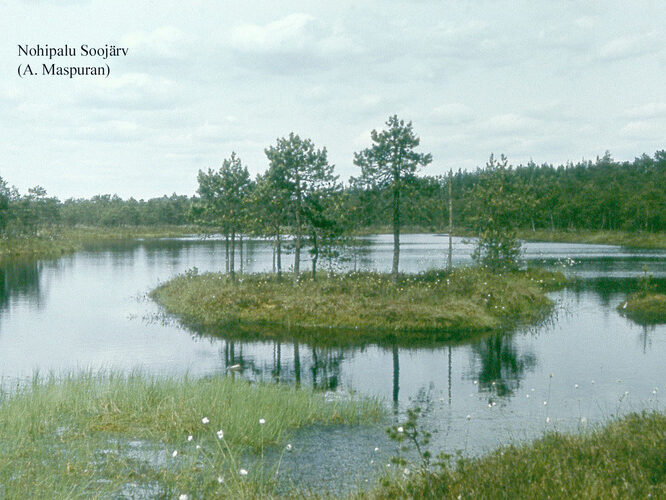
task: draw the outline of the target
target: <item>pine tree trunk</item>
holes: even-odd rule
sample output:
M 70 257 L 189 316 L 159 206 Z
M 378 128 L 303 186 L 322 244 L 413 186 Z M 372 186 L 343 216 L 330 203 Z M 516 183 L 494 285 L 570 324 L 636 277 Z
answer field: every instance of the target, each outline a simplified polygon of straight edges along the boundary
M 229 273 L 229 234 L 225 232 L 225 272 Z
M 277 269 L 278 281 L 280 281 L 282 276 L 281 259 L 281 243 L 279 227 L 276 232 L 276 237 L 277 259 Z
M 243 238 L 242 234 L 243 233 L 239 234 L 240 256 L 239 254 L 240 260 L 240 267 L 239 272 L 242 276 L 243 272 Z
M 301 221 L 301 203 L 302 205 L 300 186 L 300 179 L 297 175 L 296 179 L 297 193 L 296 220 L 296 235 L 294 263 L 294 277 L 297 282 L 299 277 L 300 271 L 300 261 L 301 239 L 302 232 Z
M 318 253 L 317 236 L 316 232 L 313 232 L 313 247 L 312 268 L 312 279 L 316 281 L 316 268 L 318 257 Z
M 230 249 L 230 274 L 233 281 L 235 281 L 235 230 L 232 230 L 231 234 Z
M 394 243 L 392 269 L 392 278 L 395 283 L 398 279 L 399 260 L 400 230 L 400 194 L 399 187 L 397 184 L 398 181 L 394 181 L 393 196 L 393 227 Z
M 452 242 L 453 220 L 453 214 L 452 191 L 452 172 L 450 169 L 449 174 L 448 192 L 449 198 L 449 223 L 448 254 L 447 267 L 450 271 L 452 268 Z

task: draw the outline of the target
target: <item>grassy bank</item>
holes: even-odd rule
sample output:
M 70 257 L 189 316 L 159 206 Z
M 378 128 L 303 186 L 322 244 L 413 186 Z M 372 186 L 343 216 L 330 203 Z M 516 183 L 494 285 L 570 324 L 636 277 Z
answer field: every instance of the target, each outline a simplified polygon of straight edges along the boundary
M 213 329 L 225 329 L 225 333 L 232 334 L 236 331 L 269 336 L 282 334 L 327 343 L 422 339 L 448 340 L 465 338 L 473 334 L 511 326 L 517 322 L 538 320 L 548 313 L 553 303 L 544 295 L 546 290 L 564 284 L 563 274 L 534 270 L 496 275 L 480 268 L 462 268 L 451 271 L 432 271 L 416 275 L 403 275 L 397 283 L 392 282 L 389 275 L 377 273 L 321 274 L 315 282 L 307 276 L 296 284 L 288 274 L 280 283 L 275 275 L 263 274 L 245 275 L 236 284 L 225 274 L 211 273 L 200 275 L 189 273 L 179 276 L 155 289 L 150 295 L 170 313 L 179 316 L 186 323 Z
M 484 457 L 460 460 L 455 467 L 432 473 L 414 473 L 406 478 L 393 478 L 386 480 L 381 488 L 361 497 L 381 499 L 406 498 L 457 499 L 521 499 L 544 498 L 564 499 L 575 498 L 627 498 L 666 498 L 666 415 L 654 412 L 630 415 L 595 431 L 575 435 L 552 433 L 530 444 L 504 447 Z
M 538 241 L 572 243 L 601 244 L 615 245 L 639 248 L 666 249 L 666 232 L 653 232 L 603 231 L 575 230 L 568 231 L 562 230 L 538 230 L 522 229 L 517 231 L 517 236 L 521 239 L 528 241 Z M 413 233 L 417 234 L 448 233 L 448 227 L 422 226 L 407 226 L 400 229 L 403 234 Z M 393 234 L 392 226 L 374 226 L 355 230 L 355 236 L 366 236 L 376 234 Z M 477 234 L 469 228 L 454 228 L 453 235 L 463 237 L 473 237 Z
M 518 233 L 519 238 L 531 241 L 540 241 L 615 245 L 639 248 L 666 249 L 666 232 L 649 233 L 645 232 L 607 231 L 557 231 L 541 230 L 535 231 L 523 230 Z
M 666 295 L 655 293 L 637 293 L 628 297 L 626 301 L 622 302 L 617 308 L 620 313 L 637 322 L 643 324 L 651 324 L 666 323 Z
M 122 227 L 112 228 L 90 227 L 64 228 L 41 230 L 34 236 L 16 238 L 0 239 L 0 261 L 7 259 L 22 259 L 55 258 L 83 249 L 86 245 L 100 242 L 147 238 L 177 237 L 197 233 L 197 229 L 192 226 L 148 226 L 146 227 Z
M 266 446 L 285 446 L 289 431 L 312 424 L 357 424 L 375 421 L 383 416 L 383 408 L 374 400 L 326 402 L 322 394 L 275 384 L 255 384 L 218 377 L 203 379 L 157 379 L 137 374 L 125 376 L 115 374 L 97 375 L 86 374 L 59 379 L 36 379 L 26 388 L 2 394 L 0 408 L 0 498 L 68 498 L 151 497 L 178 498 L 182 493 L 194 498 L 254 496 L 272 492 L 273 482 L 270 472 L 262 472 L 248 461 L 249 449 L 255 456 Z M 240 471 L 241 467 L 249 472 L 245 477 Z

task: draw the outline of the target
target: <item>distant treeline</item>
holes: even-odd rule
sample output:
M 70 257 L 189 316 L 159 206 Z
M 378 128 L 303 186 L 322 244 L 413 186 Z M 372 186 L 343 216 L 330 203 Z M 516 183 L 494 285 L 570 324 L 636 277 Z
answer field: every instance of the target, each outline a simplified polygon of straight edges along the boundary
M 509 184 L 512 192 L 523 193 L 527 208 L 519 213 L 516 226 L 525 229 L 659 231 L 666 231 L 666 151 L 661 150 L 651 157 L 645 154 L 631 162 L 615 162 L 608 153 L 596 160 L 558 166 L 530 163 L 506 169 L 504 182 Z M 100 226 L 104 227 L 178 225 L 198 222 L 197 208 L 200 196 L 171 195 L 147 200 L 122 199 L 115 195 L 100 195 L 87 199 L 68 199 L 64 201 L 48 196 L 45 190 L 38 186 L 21 194 L 0 177 L 0 232 L 4 237 L 30 235 L 45 227 L 70 226 Z M 355 230 L 390 226 L 392 222 L 391 201 L 392 192 L 388 187 L 368 186 L 354 179 L 331 195 L 338 199 L 325 205 L 331 218 L 341 221 L 346 228 Z M 448 225 L 449 175 L 415 177 L 405 187 L 400 209 L 402 225 L 434 230 L 445 230 Z M 461 228 L 472 227 L 475 214 L 475 205 L 469 202 L 469 196 L 486 169 L 479 168 L 475 171 L 458 170 L 450 176 L 455 227 Z M 238 230 L 244 233 L 256 233 L 257 222 L 245 217 L 238 221 Z M 249 196 L 247 202 L 265 203 L 265 198 Z M 247 212 L 261 214 L 261 209 Z

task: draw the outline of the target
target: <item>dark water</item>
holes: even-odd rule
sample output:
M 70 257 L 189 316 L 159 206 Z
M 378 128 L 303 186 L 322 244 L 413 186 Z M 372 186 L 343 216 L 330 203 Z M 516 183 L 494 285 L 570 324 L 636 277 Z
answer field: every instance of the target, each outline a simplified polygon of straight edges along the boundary
M 221 241 L 188 239 L 125 243 L 82 252 L 59 260 L 25 264 L 8 264 L 0 269 L 0 374 L 6 384 L 30 377 L 35 371 L 56 373 L 99 368 L 127 370 L 139 368 L 147 372 L 171 375 L 225 373 L 228 365 L 241 363 L 243 377 L 296 383 L 329 391 L 331 397 L 351 392 L 382 397 L 398 419 L 416 398 L 431 400 L 424 424 L 435 432 L 432 449 L 481 453 L 504 443 L 536 437 L 551 428 L 567 430 L 601 422 L 613 416 L 647 408 L 663 409 L 666 390 L 666 326 L 640 326 L 620 316 L 615 308 L 636 285 L 636 280 L 647 268 L 660 288 L 666 288 L 666 251 L 639 251 L 610 246 L 549 243 L 526 243 L 524 256 L 531 264 L 561 269 L 582 279 L 575 288 L 551 294 L 558 304 L 555 316 L 545 324 L 506 335 L 496 334 L 469 344 L 412 348 L 367 345 L 345 348 L 328 348 L 288 343 L 227 341 L 220 337 L 201 336 L 165 319 L 144 294 L 159 283 L 195 265 L 201 271 L 224 269 L 224 249 Z M 283 467 L 296 482 L 337 488 L 362 484 L 388 463 L 388 457 L 395 452 L 381 429 L 313 428 L 293 435 L 294 451 L 286 456 Z M 448 237 L 435 235 L 404 235 L 401 250 L 401 269 L 409 273 L 445 265 Z M 391 264 L 392 240 L 390 236 L 369 237 L 364 251 L 342 264 L 345 268 L 388 270 Z M 245 248 L 244 271 L 263 271 L 272 269 L 271 246 L 257 241 Z M 469 264 L 472 244 L 454 237 L 453 265 Z

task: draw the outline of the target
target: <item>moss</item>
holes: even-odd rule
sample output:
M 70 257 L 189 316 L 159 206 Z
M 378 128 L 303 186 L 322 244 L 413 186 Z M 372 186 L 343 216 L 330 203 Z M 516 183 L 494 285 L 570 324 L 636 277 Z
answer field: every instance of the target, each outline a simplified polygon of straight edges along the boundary
M 397 283 L 392 282 L 388 274 L 374 273 L 356 273 L 321 275 L 316 281 L 306 276 L 295 284 L 291 276 L 285 276 L 280 283 L 275 275 L 263 274 L 245 275 L 235 283 L 226 275 L 218 273 L 180 275 L 151 292 L 151 296 L 170 313 L 179 316 L 184 322 L 209 331 L 225 329 L 225 333 L 275 337 L 283 329 L 283 335 L 326 343 L 373 342 L 404 340 L 458 340 L 492 330 L 509 327 L 523 321 L 537 321 L 550 311 L 552 303 L 545 295 L 546 288 L 563 285 L 564 278 L 562 274 L 534 270 L 496 275 L 480 268 L 463 268 L 452 271 L 431 271 L 417 275 L 402 275 Z
M 616 308 L 621 314 L 638 323 L 643 324 L 657 324 L 666 323 L 666 295 L 653 293 L 638 293 L 630 296 Z

